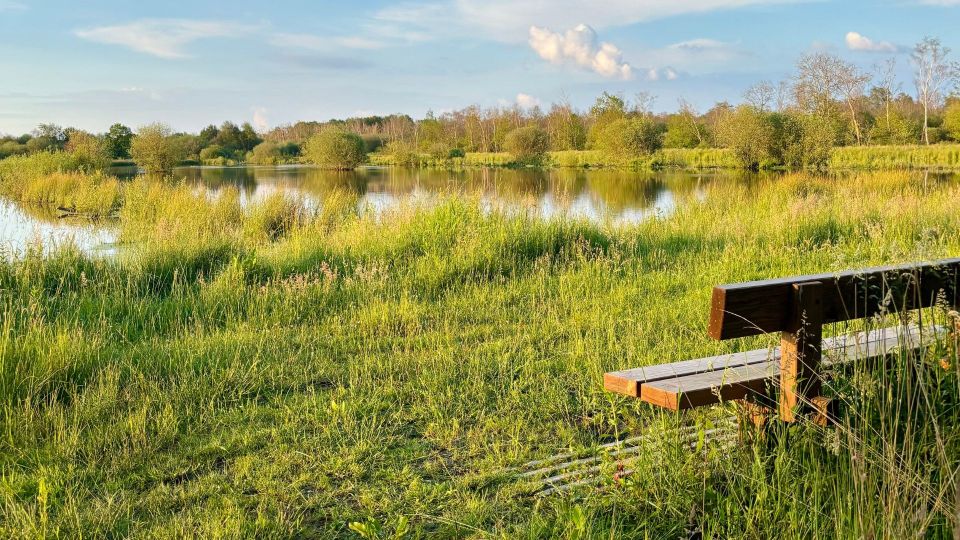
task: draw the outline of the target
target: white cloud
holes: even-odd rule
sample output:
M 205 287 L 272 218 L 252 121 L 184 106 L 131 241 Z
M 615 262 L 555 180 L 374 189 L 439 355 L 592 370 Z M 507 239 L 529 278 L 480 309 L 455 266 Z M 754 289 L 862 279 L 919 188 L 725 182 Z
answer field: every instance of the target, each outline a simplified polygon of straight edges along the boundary
M 916 2 L 922 5 L 939 6 L 949 7 L 950 6 L 960 6 L 960 0 L 920 0 Z
M 529 28 L 529 45 L 542 58 L 554 64 L 573 64 L 595 72 L 605 77 L 627 79 L 632 78 L 632 67 L 622 60 L 622 51 L 612 44 L 605 42 L 598 42 L 596 32 L 586 24 L 580 24 L 562 34 L 541 27 L 533 26 Z
M 622 26 L 680 15 L 738 8 L 755 5 L 793 3 L 813 0 L 551 0 L 428 0 L 416 2 L 405 2 L 383 9 L 375 15 L 379 22 L 408 28 L 415 27 L 434 36 L 455 36 L 467 31 L 478 31 L 487 37 L 502 41 L 521 42 L 531 25 L 552 28 L 570 28 L 584 21 L 597 30 L 613 26 Z
M 75 34 L 79 37 L 96 42 L 123 46 L 136 51 L 167 59 L 183 58 L 188 56 L 183 49 L 187 44 L 200 39 L 239 36 L 253 31 L 254 27 L 231 22 L 178 19 L 144 19 L 124 24 L 77 30 Z
M 892 43 L 885 41 L 875 41 L 857 32 L 850 31 L 846 34 L 845 39 L 848 48 L 855 51 L 878 52 L 897 52 L 898 47 Z
M 23 11 L 27 9 L 26 5 L 18 1 L 14 0 L 0 0 L 0 12 L 9 11 Z
M 256 130 L 260 132 L 264 132 L 269 130 L 269 122 L 267 114 L 268 110 L 263 107 L 255 107 L 253 111 L 253 125 Z
M 540 106 L 541 102 L 538 98 L 525 93 L 518 93 L 516 97 L 516 102 L 519 107 L 524 108 L 531 108 L 535 107 Z
M 679 73 L 672 68 L 666 67 L 661 69 L 651 68 L 646 72 L 646 79 L 650 81 L 656 81 L 663 80 L 672 81 L 679 78 Z

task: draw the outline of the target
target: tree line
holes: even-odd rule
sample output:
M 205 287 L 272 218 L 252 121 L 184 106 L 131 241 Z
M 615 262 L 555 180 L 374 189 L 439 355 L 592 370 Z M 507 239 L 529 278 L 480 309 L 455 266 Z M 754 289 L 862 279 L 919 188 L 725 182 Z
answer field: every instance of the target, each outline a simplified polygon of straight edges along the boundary
M 654 96 L 643 91 L 631 97 L 603 92 L 588 110 L 577 110 L 569 102 L 553 103 L 548 109 L 513 106 L 484 108 L 476 105 L 415 120 L 407 115 L 372 116 L 322 122 L 299 122 L 259 133 L 248 123 L 212 125 L 195 134 L 175 133 L 160 123 L 134 131 L 117 123 L 104 134 L 95 135 L 50 124 L 41 125 L 29 135 L 0 138 L 0 156 L 51 150 L 81 151 L 107 159 L 132 159 L 145 168 L 164 170 L 185 159 L 207 164 L 253 163 L 264 164 L 305 161 L 351 168 L 359 155 L 376 151 L 390 155 L 395 163 L 416 163 L 423 154 L 438 160 L 463 156 L 467 152 L 511 152 L 519 162 L 537 163 L 547 151 L 597 150 L 613 161 L 627 161 L 652 154 L 661 148 L 729 148 L 742 167 L 824 167 L 834 146 L 929 144 L 960 141 L 960 95 L 957 88 L 960 67 L 938 39 L 927 37 L 916 45 L 910 57 L 913 74 L 911 94 L 897 78 L 897 59 L 891 58 L 867 71 L 830 53 L 816 52 L 799 57 L 792 77 L 777 83 L 762 81 L 747 89 L 739 103 L 719 102 L 702 112 L 682 98 L 672 113 L 653 113 Z M 336 149 L 341 155 L 324 155 L 320 148 Z

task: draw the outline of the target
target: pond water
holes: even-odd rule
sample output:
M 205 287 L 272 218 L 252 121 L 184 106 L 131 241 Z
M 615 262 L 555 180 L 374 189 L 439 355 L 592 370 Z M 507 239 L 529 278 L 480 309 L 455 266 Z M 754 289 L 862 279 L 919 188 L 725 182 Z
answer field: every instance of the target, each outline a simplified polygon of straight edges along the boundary
M 195 167 L 176 169 L 175 176 L 184 178 L 186 182 L 212 192 L 228 187 L 239 189 L 243 202 L 254 201 L 278 192 L 284 192 L 314 200 L 321 200 L 332 191 L 343 190 L 358 194 L 360 207 L 380 211 L 409 200 L 430 199 L 440 195 L 457 194 L 478 197 L 493 208 L 525 208 L 546 219 L 561 214 L 572 217 L 619 222 L 636 222 L 654 215 L 666 215 L 689 197 L 703 198 L 707 183 L 722 180 L 752 181 L 757 174 L 730 172 L 697 173 L 673 171 L 644 172 L 615 170 L 531 169 L 475 168 L 457 171 L 387 167 L 365 167 L 355 171 L 339 172 L 303 166 L 277 166 L 273 167 Z
M 645 171 L 562 169 L 540 170 L 526 169 L 474 168 L 457 171 L 384 167 L 367 167 L 345 173 L 304 166 L 258 166 L 254 167 L 189 167 L 176 169 L 173 175 L 213 195 L 228 187 L 237 188 L 244 204 L 280 192 L 302 197 L 310 201 L 319 201 L 334 190 L 345 190 L 358 194 L 360 207 L 377 213 L 408 201 L 428 201 L 445 194 L 459 194 L 477 197 L 490 208 L 523 210 L 548 219 L 559 215 L 616 223 L 631 223 L 669 214 L 684 204 L 704 198 L 711 182 L 754 182 L 764 174 L 739 171 L 692 172 L 688 171 Z M 79 219 L 61 219 L 54 214 L 24 207 L 0 199 L 0 253 L 22 252 L 30 245 L 49 247 L 71 242 L 84 251 L 100 254 L 110 254 L 116 251 L 116 228 L 108 221 L 95 222 Z M 122 177 L 136 175 L 136 169 L 118 169 L 113 172 Z

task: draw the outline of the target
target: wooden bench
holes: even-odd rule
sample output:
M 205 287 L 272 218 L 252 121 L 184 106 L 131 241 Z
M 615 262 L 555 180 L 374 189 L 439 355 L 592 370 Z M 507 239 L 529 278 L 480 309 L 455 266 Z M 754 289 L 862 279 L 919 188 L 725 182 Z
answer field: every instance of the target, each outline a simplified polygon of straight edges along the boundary
M 824 324 L 859 319 L 929 307 L 941 303 L 951 306 L 960 305 L 960 262 L 960 258 L 921 264 L 890 266 L 832 274 L 811 275 L 718 286 L 714 288 L 708 334 L 715 339 L 721 340 L 781 332 L 781 342 L 779 347 L 609 372 L 603 376 L 606 390 L 634 397 L 671 410 L 681 410 L 733 400 L 751 400 L 777 394 L 780 418 L 792 422 L 798 413 L 819 400 L 821 393 L 821 369 L 836 363 L 880 358 L 898 350 L 924 347 L 945 333 L 945 329 L 928 325 L 901 325 L 826 339 L 822 338 Z

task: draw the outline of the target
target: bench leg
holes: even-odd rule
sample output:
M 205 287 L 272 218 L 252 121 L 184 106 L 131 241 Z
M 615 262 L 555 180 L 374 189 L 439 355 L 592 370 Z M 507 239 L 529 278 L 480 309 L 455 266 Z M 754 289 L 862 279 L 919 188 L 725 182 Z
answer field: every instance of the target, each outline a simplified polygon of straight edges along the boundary
M 791 315 L 785 331 L 781 335 L 781 361 L 779 410 L 782 421 L 793 422 L 805 403 L 809 403 L 815 397 L 821 395 L 819 368 L 821 353 L 823 317 L 822 292 L 823 285 L 819 282 L 793 284 L 793 291 Z

